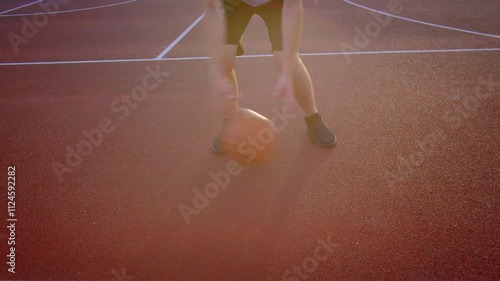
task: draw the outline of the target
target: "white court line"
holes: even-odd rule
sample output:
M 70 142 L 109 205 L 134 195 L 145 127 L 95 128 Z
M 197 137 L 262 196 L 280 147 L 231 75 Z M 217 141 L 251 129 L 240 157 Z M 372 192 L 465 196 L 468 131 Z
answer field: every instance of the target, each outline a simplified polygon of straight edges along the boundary
M 145 62 L 162 61 L 185 61 L 204 60 L 208 60 L 210 57 L 178 57 L 180 58 L 144 59 L 124 59 L 102 60 L 71 61 L 60 61 L 38 62 L 6 62 L 0 63 L 0 66 L 11 66 L 44 65 L 54 65 L 77 64 L 115 63 Z M 500 48 L 485 48 L 481 49 L 446 49 L 424 50 L 397 50 L 375 51 L 345 52 L 317 53 L 303 53 L 299 55 L 303 57 L 312 56 L 328 56 L 351 55 L 364 55 L 387 54 L 402 54 L 425 53 L 450 53 L 473 52 L 496 52 L 500 51 Z M 236 58 L 257 58 L 272 57 L 272 54 L 266 54 L 264 55 L 250 55 L 240 56 Z
M 482 36 L 495 38 L 500 39 L 500 35 L 489 34 L 485 33 L 468 30 L 457 28 L 442 25 L 426 22 L 399 16 L 382 11 L 377 10 L 352 2 L 349 0 L 342 0 L 345 2 L 352 5 L 356 6 L 360 8 L 391 17 L 397 18 L 403 20 L 421 24 L 436 27 L 450 30 Z
M 178 38 L 177 38 L 164 50 L 154 59 L 159 60 L 162 58 L 175 47 L 175 45 L 187 35 L 203 18 L 205 14 L 204 13 L 193 22 L 184 32 L 180 34 Z
M 12 8 L 12 9 L 1 12 L 0 11 L 0 15 L 2 15 L 9 12 L 13 11 L 29 6 L 43 1 L 44 0 L 40 0 L 30 3 L 14 8 Z
M 100 8 L 104 8 L 121 5 L 129 3 L 139 1 L 137 0 L 128 0 L 128 1 L 111 4 L 101 6 L 97 6 L 85 8 L 76 9 L 70 10 L 66 10 L 60 11 L 36 13 L 22 14 L 20 14 L 0 15 L 0 17 L 12 17 L 27 16 L 31 16 L 43 14 L 48 14 L 46 15 L 55 14 L 66 13 L 82 11 L 100 9 Z M 39 0 L 42 1 L 44 0 Z

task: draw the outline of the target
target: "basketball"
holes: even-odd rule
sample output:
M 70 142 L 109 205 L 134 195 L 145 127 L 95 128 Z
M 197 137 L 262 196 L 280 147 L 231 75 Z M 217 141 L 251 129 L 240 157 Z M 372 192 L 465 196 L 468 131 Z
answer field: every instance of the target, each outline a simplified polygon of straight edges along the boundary
M 238 108 L 237 117 L 238 118 L 225 123 L 219 136 L 219 140 L 224 151 L 230 158 L 237 161 L 242 165 L 246 167 L 250 167 L 267 162 L 272 158 L 275 150 L 275 133 L 273 123 L 266 117 L 248 108 Z

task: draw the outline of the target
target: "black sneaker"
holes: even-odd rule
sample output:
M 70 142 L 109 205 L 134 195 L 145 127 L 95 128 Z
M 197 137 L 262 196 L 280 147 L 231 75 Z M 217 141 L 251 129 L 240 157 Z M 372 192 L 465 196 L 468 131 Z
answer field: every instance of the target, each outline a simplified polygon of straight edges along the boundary
M 219 134 L 213 141 L 210 148 L 214 153 L 219 154 L 224 154 L 224 151 L 223 146 L 219 138 L 220 134 L 219 132 Z M 232 121 L 232 119 L 228 118 L 224 118 L 221 127 L 221 132 L 226 125 L 227 127 L 227 123 Z
M 220 141 L 217 136 L 217 138 L 214 139 L 211 146 L 211 150 L 215 153 L 218 154 L 224 154 L 224 151 L 220 142 Z
M 336 144 L 337 139 L 334 133 L 326 126 L 321 117 L 322 116 L 317 113 L 305 118 L 306 123 L 308 128 L 308 133 L 312 141 L 316 144 L 320 146 L 325 148 L 332 147 Z

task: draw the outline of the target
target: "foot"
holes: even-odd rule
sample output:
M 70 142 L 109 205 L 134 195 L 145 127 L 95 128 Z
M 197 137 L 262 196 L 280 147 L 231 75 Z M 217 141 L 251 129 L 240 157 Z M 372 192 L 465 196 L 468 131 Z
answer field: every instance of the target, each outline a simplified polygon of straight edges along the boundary
M 222 146 L 218 137 L 216 137 L 213 141 L 211 147 L 212 152 L 216 153 L 217 154 L 224 154 L 224 150 L 223 150 Z
M 210 149 L 215 153 L 218 154 L 225 154 L 224 149 L 220 139 L 220 135 L 222 133 L 219 133 L 219 135 L 212 141 Z M 221 126 L 221 132 L 227 125 L 228 127 L 228 122 L 230 122 L 234 119 L 229 118 L 225 117 L 227 118 L 224 118 Z
M 316 144 L 320 146 L 325 148 L 332 147 L 336 144 L 337 139 L 334 133 L 326 126 L 321 117 L 322 116 L 317 113 L 305 118 L 306 123 L 308 128 L 308 133 L 312 141 Z

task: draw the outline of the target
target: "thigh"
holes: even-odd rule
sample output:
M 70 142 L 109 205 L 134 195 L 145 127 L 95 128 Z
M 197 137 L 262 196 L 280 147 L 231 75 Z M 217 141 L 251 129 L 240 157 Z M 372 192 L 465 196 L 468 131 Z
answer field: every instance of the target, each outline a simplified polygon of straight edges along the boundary
M 240 0 L 223 0 L 224 4 L 226 20 L 226 43 L 230 45 L 237 45 L 240 41 L 243 34 L 255 11 L 253 6 L 247 4 Z
M 272 0 L 270 2 L 260 6 L 257 8 L 256 12 L 264 21 L 268 29 L 269 37 L 272 47 L 272 52 L 283 51 L 282 42 L 282 18 L 283 0 Z

